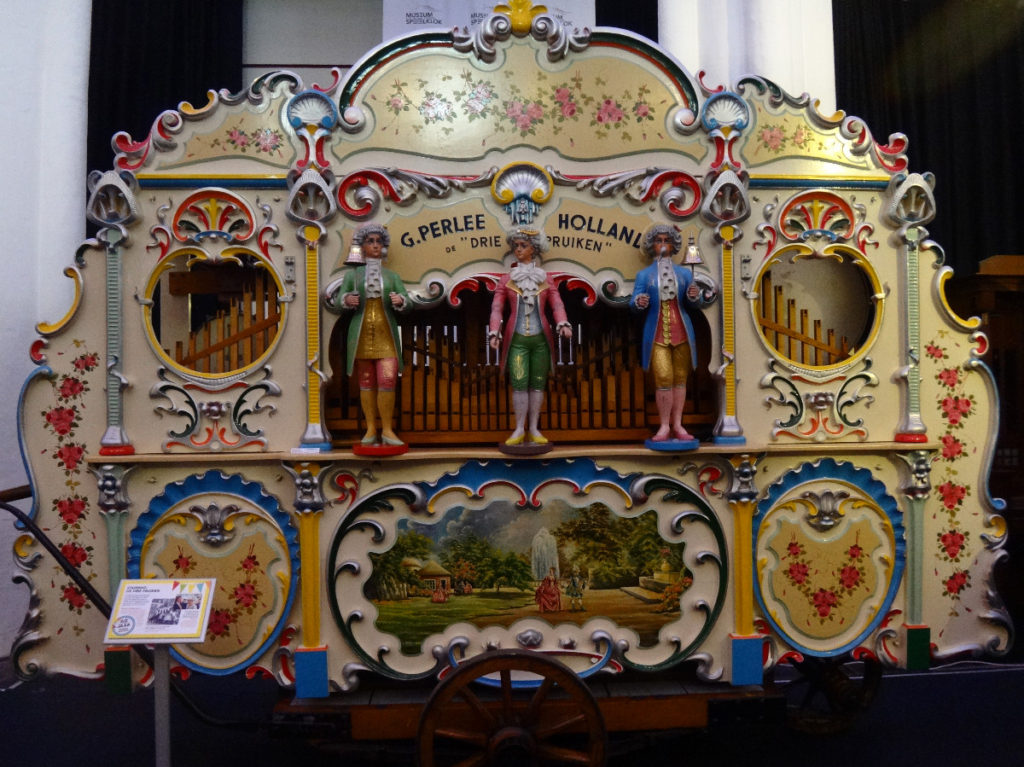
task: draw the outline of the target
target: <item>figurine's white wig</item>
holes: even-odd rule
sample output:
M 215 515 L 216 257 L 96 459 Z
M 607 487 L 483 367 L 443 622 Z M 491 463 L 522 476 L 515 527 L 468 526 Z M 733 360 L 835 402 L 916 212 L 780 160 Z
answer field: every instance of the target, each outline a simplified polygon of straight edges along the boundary
M 532 244 L 535 252 L 534 257 L 539 260 L 541 254 L 547 251 L 549 246 L 548 240 L 543 231 L 526 226 L 519 226 L 508 231 L 506 237 L 506 241 L 510 248 L 510 252 L 514 242 L 518 240 L 523 240 Z
M 384 225 L 377 223 L 367 223 L 360 226 L 353 235 L 352 241 L 353 245 L 361 246 L 366 236 L 370 234 L 378 234 L 381 236 L 383 245 L 386 250 L 390 245 L 390 236 L 387 229 Z
M 678 228 L 670 224 L 659 223 L 653 225 L 646 230 L 642 238 L 641 247 L 642 252 L 647 256 L 652 258 L 656 255 L 653 250 L 654 238 L 660 234 L 667 234 L 672 238 L 672 242 L 675 248 L 675 253 L 679 253 L 682 248 L 682 234 Z

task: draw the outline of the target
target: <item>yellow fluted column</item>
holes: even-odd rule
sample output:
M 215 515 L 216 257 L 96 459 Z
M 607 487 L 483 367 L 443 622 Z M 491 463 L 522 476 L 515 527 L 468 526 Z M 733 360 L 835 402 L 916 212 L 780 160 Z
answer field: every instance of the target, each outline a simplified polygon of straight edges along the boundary
M 734 245 L 740 234 L 739 230 L 732 225 L 724 224 L 716 230 L 716 238 L 721 244 L 722 249 L 721 262 L 721 315 L 723 364 L 721 368 L 719 384 L 720 390 L 720 412 L 713 439 L 717 444 L 742 444 L 746 441 L 737 416 L 737 385 L 735 361 L 735 316 Z
M 733 512 L 734 526 L 733 558 L 734 616 L 735 632 L 730 636 L 732 647 L 732 681 L 733 685 L 760 684 L 763 679 L 763 663 L 762 658 L 763 638 L 754 628 L 754 558 L 753 519 L 757 506 L 757 492 L 754 482 L 756 471 L 756 460 L 747 455 L 732 456 L 733 478 L 727 499 Z
M 319 243 L 325 231 L 320 227 L 308 225 L 303 228 L 302 233 L 305 246 L 305 277 L 307 372 L 306 383 L 307 409 L 307 425 L 301 440 L 302 447 L 327 451 L 331 450 L 331 440 L 322 419 L 322 386 L 324 375 L 321 370 L 319 278 Z
M 292 475 L 296 486 L 295 513 L 299 536 L 300 563 L 301 631 L 300 645 L 295 654 L 296 696 L 301 697 L 325 697 L 329 695 L 327 656 L 327 646 L 322 644 L 321 622 L 322 564 L 320 554 L 319 526 L 326 503 L 322 491 L 323 466 L 310 462 L 285 463 L 286 470 Z

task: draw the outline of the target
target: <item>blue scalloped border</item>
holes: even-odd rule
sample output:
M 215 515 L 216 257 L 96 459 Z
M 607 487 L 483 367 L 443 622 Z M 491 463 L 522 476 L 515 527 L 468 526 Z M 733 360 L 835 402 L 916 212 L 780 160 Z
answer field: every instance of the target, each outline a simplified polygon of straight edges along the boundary
M 186 498 L 203 493 L 223 493 L 239 496 L 265 511 L 278 525 L 284 535 L 291 562 L 291 575 L 285 605 L 277 624 L 263 643 L 240 663 L 226 669 L 213 669 L 199 665 L 185 658 L 172 648 L 171 652 L 175 659 L 196 671 L 215 676 L 225 676 L 245 668 L 252 659 L 260 656 L 275 642 L 284 627 L 297 591 L 300 563 L 296 530 L 288 513 L 282 510 L 277 499 L 264 491 L 260 483 L 247 480 L 240 474 L 226 475 L 215 469 L 200 475 L 191 475 L 182 480 L 166 485 L 163 491 L 151 500 L 147 511 L 140 516 L 130 535 L 127 566 L 128 575 L 132 578 L 140 578 L 141 554 L 142 545 L 149 533 L 164 514 Z
M 591 486 L 598 483 L 610 485 L 620 490 L 625 498 L 629 499 L 632 482 L 641 474 L 637 473 L 622 475 L 610 467 L 599 467 L 592 458 L 562 458 L 549 460 L 467 461 L 457 470 L 445 474 L 433 482 L 422 481 L 414 483 L 430 501 L 444 492 L 456 488 L 466 491 L 473 497 L 479 497 L 486 486 L 500 481 L 518 489 L 524 499 L 525 504 L 529 506 L 542 486 L 557 481 L 569 483 L 577 494 L 585 492 Z
M 53 369 L 45 365 L 40 365 L 26 377 L 19 392 L 17 406 L 17 421 L 16 425 L 19 453 L 29 487 L 31 504 L 27 515 L 35 521 L 39 510 L 38 503 L 37 481 L 29 456 L 25 438 L 27 434 L 25 416 L 25 402 L 29 387 L 39 378 L 48 378 L 54 375 Z M 19 530 L 24 528 L 21 522 L 16 521 L 15 525 Z
M 756 574 L 756 545 L 761 525 L 765 517 L 783 495 L 800 484 L 825 479 L 834 479 L 847 482 L 858 487 L 870 496 L 887 516 L 892 527 L 895 543 L 893 570 L 887 592 L 875 617 L 855 639 L 839 647 L 826 651 L 809 648 L 800 644 L 774 621 L 765 603 L 761 589 L 759 579 L 755 578 L 754 591 L 764 617 L 774 630 L 789 641 L 800 651 L 814 657 L 833 657 L 841 655 L 855 648 L 871 634 L 886 617 L 901 583 L 906 562 L 906 541 L 902 515 L 895 500 L 888 492 L 884 483 L 874 477 L 868 469 L 858 467 L 848 462 L 837 462 L 831 458 L 826 458 L 813 463 L 805 463 L 798 468 L 789 470 L 769 488 L 766 495 L 759 503 L 753 522 L 752 548 L 754 552 L 754 565 Z

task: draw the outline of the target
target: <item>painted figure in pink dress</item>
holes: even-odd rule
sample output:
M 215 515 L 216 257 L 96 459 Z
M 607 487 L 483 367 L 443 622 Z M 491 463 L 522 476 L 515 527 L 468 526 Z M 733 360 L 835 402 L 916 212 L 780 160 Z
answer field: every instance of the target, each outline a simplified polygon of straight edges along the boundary
M 535 601 L 537 604 L 540 612 L 552 612 L 561 610 L 561 593 L 556 572 L 553 566 L 535 591 Z

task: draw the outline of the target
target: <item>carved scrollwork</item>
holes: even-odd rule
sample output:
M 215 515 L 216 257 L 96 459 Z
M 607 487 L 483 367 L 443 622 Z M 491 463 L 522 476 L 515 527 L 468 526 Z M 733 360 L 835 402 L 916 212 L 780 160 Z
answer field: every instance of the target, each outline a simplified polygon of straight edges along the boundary
M 856 405 L 870 406 L 874 400 L 874 396 L 861 392 L 864 386 L 878 386 L 877 376 L 869 370 L 872 364 L 871 358 L 865 358 L 863 369 L 851 375 L 841 375 L 834 379 L 839 384 L 837 389 L 831 390 L 823 388 L 823 383 L 805 391 L 798 388 L 792 377 L 779 372 L 775 360 L 769 362 L 770 372 L 763 376 L 760 382 L 761 388 L 773 388 L 779 395 L 775 397 L 766 397 L 765 406 L 781 405 L 791 410 L 789 418 L 776 420 L 772 430 L 773 437 L 781 435 L 817 441 L 832 440 L 854 436 L 861 440 L 868 439 L 863 418 L 854 418 L 849 411 Z
M 835 410 L 841 421 L 849 427 L 856 428 L 863 426 L 863 418 L 851 418 L 846 414 L 850 407 L 860 402 L 864 402 L 866 406 L 870 406 L 874 401 L 874 396 L 862 393 L 862 388 L 866 386 L 878 386 L 878 377 L 869 371 L 873 363 L 870 358 L 865 358 L 865 369 L 848 377 L 840 388 L 835 397 Z
M 572 186 L 580 190 L 589 188 L 596 197 L 610 197 L 620 194 L 636 205 L 646 204 L 657 195 L 664 214 L 678 221 L 696 213 L 704 199 L 700 184 L 691 174 L 677 169 L 661 167 L 640 168 L 602 176 L 570 176 L 561 173 L 548 165 L 546 169 L 557 184 Z
M 24 656 L 34 647 L 44 642 L 46 638 L 39 631 L 42 621 L 41 599 L 38 590 L 29 577 L 18 573 L 11 578 L 11 583 L 24 584 L 29 588 L 29 598 L 25 614 L 10 649 L 10 659 L 17 678 L 21 682 L 29 681 L 40 676 L 46 670 L 37 660 L 24 660 Z M 22 566 L 21 560 L 18 566 Z
M 267 443 L 263 429 L 254 428 L 247 423 L 248 418 L 261 413 L 276 411 L 275 406 L 262 403 L 264 396 L 281 396 L 281 387 L 271 379 L 271 368 L 263 367 L 264 380 L 245 386 L 234 401 L 221 399 L 197 400 L 189 389 L 169 379 L 168 369 L 162 368 L 157 372 L 161 381 L 150 389 L 150 398 L 167 400 L 167 404 L 155 406 L 155 412 L 183 418 L 185 423 L 181 429 L 167 431 L 168 437 L 163 444 L 164 450 L 177 446 L 218 450 L 239 448 L 256 444 L 266 447 Z M 212 424 L 203 429 L 203 422 Z M 225 419 L 229 426 L 221 425 Z
M 458 52 L 471 53 L 483 62 L 492 63 L 496 60 L 496 42 L 508 39 L 512 32 L 512 22 L 508 15 L 500 13 L 493 13 L 485 19 L 470 32 L 465 28 L 454 28 L 453 33 L 453 46 Z
M 774 388 L 778 396 L 766 397 L 765 402 L 766 408 L 776 404 L 789 408 L 791 412 L 790 417 L 784 420 L 780 419 L 775 421 L 775 429 L 779 430 L 789 428 L 801 422 L 804 414 L 804 402 L 797 388 L 788 377 L 777 370 L 777 362 L 772 359 L 769 363 L 770 372 L 761 377 L 759 384 L 762 388 Z
M 900 132 L 889 135 L 889 145 L 879 145 L 863 120 L 855 116 L 851 116 L 842 121 L 840 131 L 841 136 L 848 141 L 845 144 L 846 150 L 853 156 L 859 156 L 871 153 L 882 167 L 891 173 L 898 173 L 906 169 L 908 162 L 906 154 L 909 142 L 906 136 Z
M 562 60 L 570 51 L 578 52 L 586 49 L 590 41 L 590 29 L 569 31 L 558 19 L 544 12 L 546 8 L 513 1 L 506 5 L 495 6 L 495 12 L 486 18 L 471 32 L 464 28 L 453 28 L 453 47 L 460 52 L 471 53 L 484 62 L 493 63 L 497 57 L 496 42 L 508 40 L 511 35 L 522 37 L 529 33 L 536 39 L 547 42 L 547 59 L 552 62 Z
M 150 391 L 150 398 L 162 398 L 167 400 L 168 405 L 159 405 L 153 409 L 158 413 L 181 417 L 185 419 L 183 428 L 178 431 L 171 430 L 167 432 L 171 440 L 177 440 L 185 438 L 194 433 L 199 422 L 200 416 L 199 406 L 188 390 L 167 378 L 168 371 L 162 367 L 157 373 L 162 382 L 154 385 Z
M 270 379 L 272 369 L 268 366 L 263 368 L 264 379 L 245 388 L 233 405 L 231 416 L 233 427 L 238 434 L 248 438 L 262 438 L 264 429 L 251 429 L 245 421 L 250 417 L 265 412 L 276 412 L 276 407 L 271 404 L 264 404 L 261 399 L 266 396 L 280 396 L 282 391 L 279 385 Z
M 469 179 L 419 173 L 392 167 L 371 167 L 348 174 L 338 183 L 336 195 L 339 206 L 348 216 L 360 220 L 371 218 L 376 214 L 385 198 L 400 206 L 406 206 L 415 201 L 420 194 L 436 199 L 447 197 L 452 191 L 489 185 L 497 172 L 495 167 L 479 176 Z
M 535 17 L 531 26 L 531 33 L 535 39 L 546 41 L 548 45 L 547 54 L 548 60 L 554 62 L 563 59 L 570 51 L 579 52 L 586 49 L 590 41 L 590 28 L 576 29 L 571 31 L 557 19 L 549 14 L 543 13 Z

